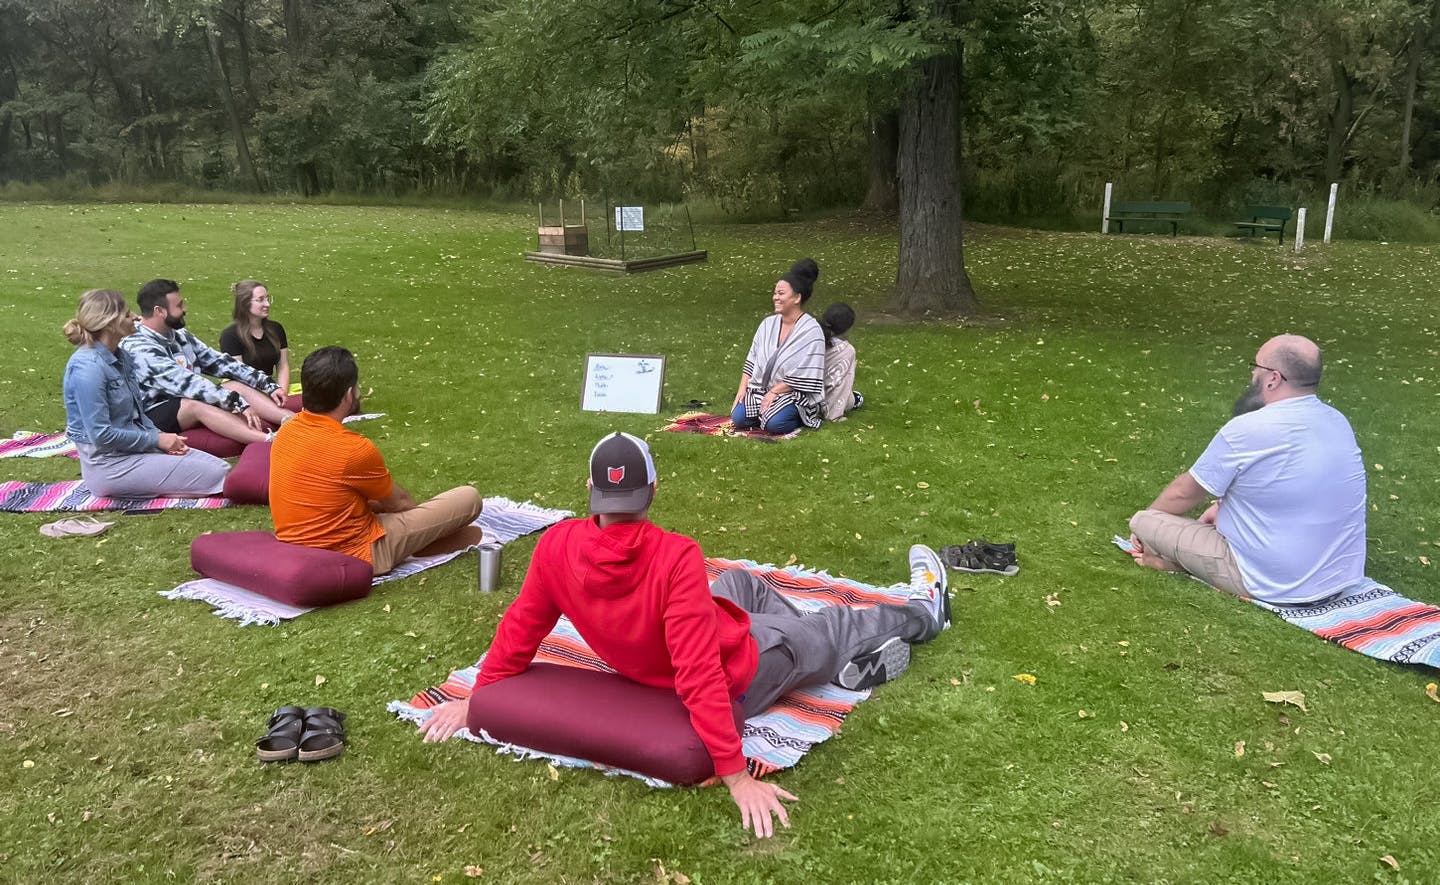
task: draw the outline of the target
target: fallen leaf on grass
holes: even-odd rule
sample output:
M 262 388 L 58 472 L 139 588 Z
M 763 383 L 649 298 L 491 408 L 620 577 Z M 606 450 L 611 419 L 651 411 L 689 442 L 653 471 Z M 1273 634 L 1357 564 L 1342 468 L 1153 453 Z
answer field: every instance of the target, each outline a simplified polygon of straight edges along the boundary
M 1440 703 L 1440 691 L 1437 691 L 1437 684 L 1433 682 L 1427 684 L 1425 688 L 1426 697 L 1427 696 L 1433 701 Z
M 1029 685 L 1036 685 L 1037 679 L 1034 675 L 1027 673 L 1021 673 L 1012 676 L 1013 680 Z
M 1051 608 L 1060 606 L 1062 604 L 1057 595 L 1058 594 L 1052 593 L 1046 596 L 1045 600 L 1047 607 Z
M 1246 742 L 1242 740 L 1234 742 L 1234 756 L 1238 758 L 1245 756 L 1246 746 Z
M 478 865 L 466 865 L 464 868 L 464 875 L 470 878 L 478 878 L 483 876 L 483 868 Z
M 792 553 L 788 558 L 784 565 L 787 566 L 793 565 L 799 560 L 796 554 Z
M 1394 870 L 1398 871 L 1400 867 L 1397 860 L 1391 855 L 1384 855 L 1379 860 Z
M 1078 710 L 1078 718 L 1083 719 L 1092 718 L 1092 714 L 1083 709 Z
M 328 682 L 325 676 L 317 674 L 315 677 L 314 683 L 317 687 Z
M 1331 755 L 1327 753 L 1320 753 L 1311 751 L 1312 753 L 1319 762 L 1325 765 L 1329 765 L 1331 763 L 1332 759 Z
M 1119 725 L 1122 733 L 1126 733 L 1129 731 L 1129 727 L 1128 723 L 1122 720 Z
M 1421 564 L 1428 567 L 1432 564 L 1428 557 L 1422 555 L 1418 557 Z
M 1273 703 L 1289 704 L 1297 707 L 1304 712 L 1308 712 L 1305 695 L 1302 691 L 1289 691 L 1261 692 L 1265 701 Z
M 558 769 L 552 764 L 547 763 L 548 776 L 553 781 L 558 781 L 559 777 Z

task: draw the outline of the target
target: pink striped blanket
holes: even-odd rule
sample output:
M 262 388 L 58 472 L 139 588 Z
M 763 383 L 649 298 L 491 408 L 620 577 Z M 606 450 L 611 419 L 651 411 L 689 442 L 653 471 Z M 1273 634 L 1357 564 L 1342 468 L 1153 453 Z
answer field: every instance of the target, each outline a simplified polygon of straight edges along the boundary
M 82 479 L 56 483 L 46 483 L 11 481 L 0 482 L 0 512 L 77 512 L 84 511 L 133 510 L 144 511 L 168 509 L 215 509 L 230 506 L 232 502 L 223 497 L 185 498 L 111 498 L 94 495 L 83 484 Z
M 29 457 L 36 458 L 58 456 L 78 458 L 78 453 L 74 444 L 62 433 L 43 433 L 28 431 L 17 431 L 10 440 L 0 440 L 0 458 L 19 457 Z
M 750 772 L 757 777 L 794 766 L 817 744 L 836 734 L 852 709 L 871 694 L 867 691 L 851 691 L 832 684 L 793 691 L 763 713 L 746 721 L 742 741 Z M 711 582 L 722 572 L 734 568 L 748 569 L 792 601 L 800 610 L 811 611 L 830 605 L 868 606 L 903 602 L 910 593 L 908 584 L 881 588 L 797 567 L 780 568 L 751 562 L 709 558 L 705 563 Z M 452 672 L 445 682 L 421 692 L 406 701 L 391 701 L 387 708 L 405 721 L 424 722 L 430 708 L 446 701 L 469 697 L 484 656 L 474 666 Z M 542 642 L 534 661 L 599 670 L 610 670 L 587 645 L 568 620 L 562 617 L 554 630 Z M 459 734 L 469 740 L 497 745 L 497 751 L 527 757 L 545 758 L 564 766 L 603 768 L 586 760 L 551 755 L 507 744 L 463 730 Z M 618 771 L 658 787 L 668 784 L 634 772 Z

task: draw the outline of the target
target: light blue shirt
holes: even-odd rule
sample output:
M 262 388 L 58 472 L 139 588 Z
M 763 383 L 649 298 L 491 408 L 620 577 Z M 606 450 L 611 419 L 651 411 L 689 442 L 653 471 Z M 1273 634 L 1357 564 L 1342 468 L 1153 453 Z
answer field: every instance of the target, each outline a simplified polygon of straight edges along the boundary
M 130 355 L 123 349 L 113 353 L 101 344 L 77 348 L 68 361 L 64 372 L 63 395 L 67 418 L 66 435 L 72 442 L 93 447 L 97 452 L 140 453 L 158 451 L 159 431 L 142 409 L 140 392 L 134 379 L 134 368 Z
M 1284 399 L 1231 419 L 1214 438 L 1189 472 L 1209 493 L 1221 499 L 1216 529 L 1229 542 L 1248 592 L 1257 599 L 1278 604 L 1306 603 L 1327 597 L 1364 576 L 1366 549 L 1366 473 L 1353 430 L 1342 414 L 1312 395 Z

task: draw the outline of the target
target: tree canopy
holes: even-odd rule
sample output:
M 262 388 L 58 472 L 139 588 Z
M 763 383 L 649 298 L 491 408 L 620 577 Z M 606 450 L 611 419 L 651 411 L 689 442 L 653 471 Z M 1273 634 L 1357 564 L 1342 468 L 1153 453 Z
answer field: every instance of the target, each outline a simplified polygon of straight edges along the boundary
M 77 177 L 87 183 L 173 181 L 196 186 L 283 191 L 488 192 L 525 196 L 608 189 L 657 198 L 702 194 L 735 211 L 758 213 L 857 202 L 894 166 L 872 156 L 894 150 L 893 118 L 917 63 L 944 50 L 946 25 L 920 0 L 296 0 L 0 0 L 0 181 Z M 1093 199 L 1097 181 L 1117 180 L 1127 192 L 1224 202 L 1278 187 L 1340 182 L 1395 195 L 1433 194 L 1440 176 L 1440 3 L 1435 0 L 1322 0 L 1298 5 L 1265 0 L 967 0 L 956 19 L 964 51 L 963 130 L 967 197 L 992 212 L 1039 213 Z

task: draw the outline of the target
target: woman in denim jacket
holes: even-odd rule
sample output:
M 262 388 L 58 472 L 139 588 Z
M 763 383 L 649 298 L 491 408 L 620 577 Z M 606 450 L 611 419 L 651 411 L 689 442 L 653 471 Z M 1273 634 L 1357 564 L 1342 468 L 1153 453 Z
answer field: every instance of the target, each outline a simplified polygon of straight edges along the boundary
M 65 367 L 63 386 L 68 438 L 77 445 L 84 484 L 96 495 L 121 498 L 196 497 L 220 494 L 229 465 L 208 453 L 189 449 L 183 435 L 160 432 L 144 413 L 127 352 L 119 348 L 120 340 L 134 332 L 137 317 L 129 310 L 121 293 L 111 290 L 89 290 L 81 296 L 75 317 L 65 324 L 64 335 L 77 348 Z

